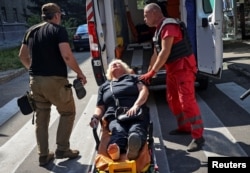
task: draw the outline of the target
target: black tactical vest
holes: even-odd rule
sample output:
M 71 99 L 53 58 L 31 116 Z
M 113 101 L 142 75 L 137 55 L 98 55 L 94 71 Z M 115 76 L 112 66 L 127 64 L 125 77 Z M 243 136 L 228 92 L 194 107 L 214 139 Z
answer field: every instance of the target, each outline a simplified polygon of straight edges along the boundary
M 159 29 L 155 31 L 155 34 L 153 38 L 153 42 L 156 49 L 157 53 L 158 54 L 162 48 L 161 45 L 161 39 L 160 35 L 163 27 L 168 24 L 176 24 L 180 26 L 182 32 L 183 38 L 182 40 L 177 43 L 173 44 L 170 54 L 166 63 L 170 63 L 176 60 L 177 59 L 191 55 L 193 52 L 191 43 L 188 37 L 188 35 L 186 27 L 184 22 L 171 18 L 168 18 L 164 19 Z

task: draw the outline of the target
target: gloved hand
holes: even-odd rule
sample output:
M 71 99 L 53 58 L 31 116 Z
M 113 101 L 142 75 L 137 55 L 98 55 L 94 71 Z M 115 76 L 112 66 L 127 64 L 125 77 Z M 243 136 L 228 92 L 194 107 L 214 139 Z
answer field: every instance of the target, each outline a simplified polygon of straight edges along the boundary
M 147 84 L 150 84 L 150 79 L 154 76 L 156 72 L 153 70 L 151 70 L 145 74 L 142 75 L 138 78 L 143 81 Z

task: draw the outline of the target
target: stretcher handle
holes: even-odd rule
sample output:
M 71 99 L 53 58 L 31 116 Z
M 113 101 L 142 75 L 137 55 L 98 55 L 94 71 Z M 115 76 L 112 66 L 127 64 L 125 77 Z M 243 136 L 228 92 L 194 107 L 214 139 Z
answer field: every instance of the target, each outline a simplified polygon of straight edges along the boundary
M 248 96 L 250 95 L 250 89 L 247 90 L 247 91 L 243 93 L 240 97 L 241 100 L 243 100 Z
M 154 141 L 153 140 L 153 123 L 154 122 L 150 121 L 148 131 L 148 141 L 150 145 L 151 146 L 152 146 Z
M 98 137 L 97 131 L 97 127 L 94 127 L 93 130 L 93 134 L 96 144 L 96 149 L 97 151 L 100 143 L 99 135 Z

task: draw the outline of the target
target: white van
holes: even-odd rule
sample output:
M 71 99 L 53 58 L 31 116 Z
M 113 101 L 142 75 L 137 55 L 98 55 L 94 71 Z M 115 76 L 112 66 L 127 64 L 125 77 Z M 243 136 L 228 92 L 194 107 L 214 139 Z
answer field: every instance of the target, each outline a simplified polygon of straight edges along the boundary
M 115 58 L 120 58 L 133 68 L 138 75 L 146 73 L 153 50 L 152 39 L 152 34 L 154 34 L 154 28 L 147 27 L 144 23 L 143 9 L 146 3 L 153 2 L 157 0 L 86 0 L 86 14 L 89 33 L 90 49 L 92 61 L 93 72 L 98 86 L 105 82 L 106 79 L 105 74 L 108 63 Z M 158 0 L 157 2 L 162 8 L 162 10 L 167 12 L 166 16 L 173 18 L 178 18 L 186 24 L 189 36 L 192 44 L 193 50 L 197 58 L 198 70 L 197 82 L 199 88 L 206 89 L 208 84 L 208 76 L 213 77 L 220 78 L 222 71 L 223 53 L 222 30 L 222 0 L 168 0 L 162 1 Z M 150 85 L 151 89 L 155 86 L 165 86 L 165 79 L 166 71 L 162 68 L 152 80 Z

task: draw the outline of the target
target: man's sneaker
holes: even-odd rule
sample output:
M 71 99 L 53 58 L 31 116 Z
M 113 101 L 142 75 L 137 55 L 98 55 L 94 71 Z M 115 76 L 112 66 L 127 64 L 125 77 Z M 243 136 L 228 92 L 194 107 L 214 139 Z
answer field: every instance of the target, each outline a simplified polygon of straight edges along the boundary
M 39 166 L 43 166 L 47 165 L 50 161 L 54 159 L 54 153 L 53 152 L 49 152 L 48 155 L 44 156 L 40 156 L 39 159 Z
M 201 150 L 205 142 L 205 139 L 202 137 L 201 137 L 197 139 L 193 139 L 189 145 L 187 151 L 189 152 L 193 152 Z
M 138 157 L 140 149 L 142 144 L 141 143 L 141 139 L 139 135 L 135 133 L 133 133 L 129 136 L 128 141 L 127 157 L 130 160 L 134 160 Z
M 62 151 L 57 149 L 55 153 L 56 154 L 56 158 L 59 159 L 67 158 L 72 159 L 73 159 L 79 156 L 79 151 L 77 150 L 72 150 L 70 149 L 66 151 Z

